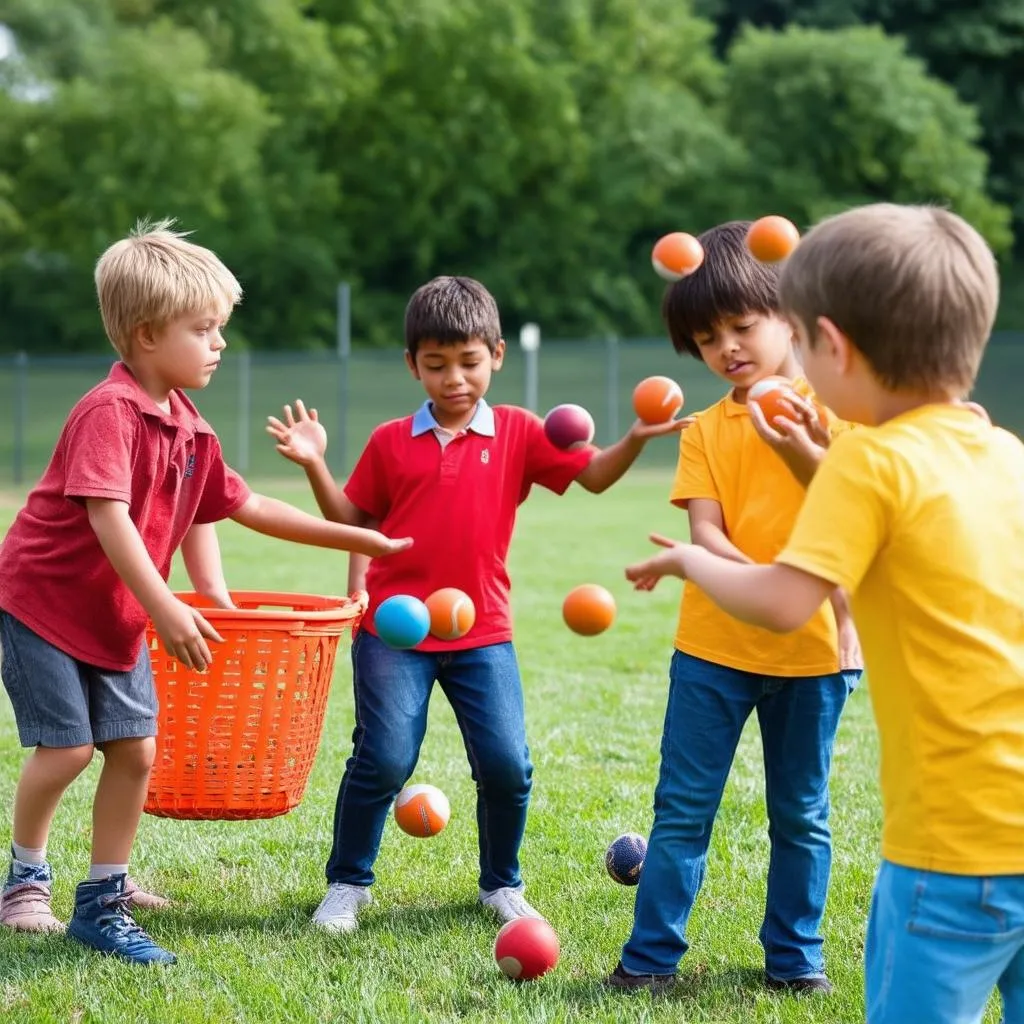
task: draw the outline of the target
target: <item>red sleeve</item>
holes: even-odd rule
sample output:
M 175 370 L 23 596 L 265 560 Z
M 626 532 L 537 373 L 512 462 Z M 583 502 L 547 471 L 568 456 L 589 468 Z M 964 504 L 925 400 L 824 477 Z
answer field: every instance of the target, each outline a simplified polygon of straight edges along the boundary
M 387 475 L 383 468 L 386 461 L 382 447 L 383 442 L 380 427 L 372 433 L 366 446 L 344 487 L 344 494 L 359 509 L 378 522 L 382 522 L 390 508 L 391 501 L 387 485 Z
M 516 410 L 524 421 L 525 461 L 525 475 L 524 484 L 526 488 L 536 483 L 558 494 L 563 494 L 569 486 L 589 464 L 598 449 L 591 446 L 567 451 L 558 448 L 549 441 L 543 427 L 543 421 L 536 415 L 525 410 Z
M 130 403 L 114 400 L 108 404 L 96 405 L 79 414 L 69 426 L 65 444 L 65 463 L 64 496 L 70 498 L 105 498 L 130 503 L 132 494 L 131 484 L 133 457 L 138 425 L 137 414 Z
M 216 522 L 229 518 L 247 501 L 251 494 L 250 489 L 240 475 L 225 464 L 219 441 L 211 436 L 210 468 L 205 479 L 203 492 L 192 522 L 197 524 Z

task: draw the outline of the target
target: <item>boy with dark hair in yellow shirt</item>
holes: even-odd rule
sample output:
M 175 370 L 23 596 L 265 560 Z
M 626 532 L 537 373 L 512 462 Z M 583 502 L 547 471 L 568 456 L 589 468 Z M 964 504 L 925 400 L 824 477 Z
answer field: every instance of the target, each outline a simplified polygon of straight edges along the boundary
M 770 851 L 765 917 L 760 933 L 770 988 L 829 993 L 820 932 L 831 865 L 828 781 L 834 737 L 846 699 L 859 677 L 860 657 L 856 634 L 840 594 L 832 596 L 841 626 L 826 593 L 803 629 L 787 637 L 754 627 L 723 613 L 698 587 L 689 584 L 684 592 L 672 660 L 653 828 L 637 894 L 633 930 L 608 984 L 619 989 L 660 988 L 671 983 L 686 948 L 685 926 L 703 879 L 712 828 L 740 736 L 751 713 L 756 711 L 763 743 Z M 759 437 L 746 401 L 750 387 L 769 376 L 800 377 L 791 325 L 777 313 L 777 268 L 757 262 L 744 244 L 748 223 L 732 221 L 699 236 L 706 255 L 698 271 L 667 289 L 663 313 L 674 347 L 697 358 L 732 387 L 727 397 L 699 414 L 683 434 L 671 502 L 688 512 L 693 542 L 737 564 L 769 563 L 784 546 L 805 493 L 779 454 Z M 793 385 L 811 403 L 807 383 L 797 378 Z
M 805 370 L 821 397 L 842 416 L 870 426 L 837 439 L 815 473 L 789 542 L 771 565 L 741 565 L 683 543 L 626 570 L 639 589 L 649 589 L 666 574 L 685 578 L 742 621 L 780 633 L 800 628 L 837 584 L 849 589 L 863 642 L 881 743 L 882 857 L 868 922 L 865 957 L 868 1024 L 979 1022 L 994 987 L 1002 993 L 1005 1024 L 1024 1023 L 1024 444 L 990 424 L 961 401 L 974 383 L 998 304 L 998 278 L 994 258 L 979 234 L 959 217 L 939 208 L 875 204 L 826 219 L 806 236 L 781 272 L 780 299 L 798 334 Z

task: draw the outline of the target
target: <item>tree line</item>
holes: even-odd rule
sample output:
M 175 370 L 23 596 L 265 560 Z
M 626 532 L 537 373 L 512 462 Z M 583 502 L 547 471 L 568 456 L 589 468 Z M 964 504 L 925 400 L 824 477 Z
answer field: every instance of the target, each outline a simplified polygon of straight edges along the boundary
M 551 337 L 656 334 L 660 286 L 649 266 L 650 245 L 670 229 L 697 232 L 721 220 L 781 212 L 802 226 L 843 207 L 881 199 L 946 203 L 981 229 L 1013 276 L 1014 236 L 1024 238 L 1024 4 L 1014 0 L 369 0 L 6 0 L 1 15 L 9 44 L 0 65 L 0 349 L 40 353 L 103 351 L 90 274 L 98 253 L 142 217 L 172 216 L 220 254 L 239 277 L 247 294 L 230 327 L 232 341 L 270 350 L 333 345 L 336 285 L 351 283 L 355 343 L 398 344 L 405 301 L 416 286 L 437 273 L 466 273 L 481 278 L 497 296 L 509 334 L 525 320 L 537 320 Z

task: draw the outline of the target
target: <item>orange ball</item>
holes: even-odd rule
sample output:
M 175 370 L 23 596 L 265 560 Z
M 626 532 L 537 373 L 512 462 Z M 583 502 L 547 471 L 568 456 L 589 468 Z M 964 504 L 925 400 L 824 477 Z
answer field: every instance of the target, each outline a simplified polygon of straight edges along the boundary
M 657 241 L 652 250 L 652 264 L 658 275 L 669 281 L 677 281 L 697 270 L 704 260 L 704 251 L 698 239 L 688 233 L 676 232 L 665 235 Z
M 444 829 L 450 817 L 450 804 L 444 793 L 436 787 L 425 783 L 405 787 L 396 798 L 393 811 L 395 820 L 399 827 L 409 835 L 420 838 L 425 838 L 435 835 Z
M 749 401 L 755 402 L 760 408 L 769 425 L 773 425 L 774 419 L 779 416 L 799 422 L 801 418 L 799 411 L 789 397 L 795 393 L 790 382 L 786 378 L 770 377 L 759 381 L 750 387 L 747 397 Z
M 650 424 L 662 423 L 672 419 L 684 405 L 684 396 L 680 385 L 670 378 L 662 376 L 651 376 L 641 381 L 633 391 L 633 406 L 638 417 L 644 422 Z
M 563 617 L 569 628 L 578 634 L 585 636 L 597 635 L 611 626 L 616 616 L 616 605 L 613 597 L 605 588 L 594 584 L 584 584 L 572 589 L 563 602 Z
M 435 637 L 442 640 L 456 640 L 466 635 L 475 623 L 475 607 L 471 598 L 464 592 L 456 588 L 441 588 L 426 598 L 425 603 L 430 615 L 430 633 Z
M 781 261 L 788 257 L 796 247 L 800 239 L 799 231 L 792 222 L 781 216 L 769 215 L 756 220 L 749 228 L 746 238 L 747 246 L 757 260 L 770 263 Z

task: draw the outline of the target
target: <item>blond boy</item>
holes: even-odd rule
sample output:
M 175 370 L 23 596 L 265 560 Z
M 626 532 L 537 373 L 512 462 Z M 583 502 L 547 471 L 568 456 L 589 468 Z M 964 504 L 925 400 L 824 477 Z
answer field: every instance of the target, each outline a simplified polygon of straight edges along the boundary
M 188 667 L 203 670 L 212 662 L 210 643 L 221 639 L 203 615 L 177 599 L 166 584 L 174 551 L 181 545 L 192 584 L 215 604 L 230 604 L 212 524 L 226 518 L 280 539 L 381 556 L 409 546 L 373 531 L 324 522 L 277 500 L 257 495 L 225 464 L 217 437 L 183 391 L 208 385 L 226 344 L 221 332 L 242 291 L 236 279 L 211 251 L 192 244 L 162 221 L 114 244 L 99 258 L 95 278 L 106 334 L 120 356 L 109 375 L 72 408 L 45 473 L 31 492 L 0 547 L 0 638 L 3 682 L 11 700 L 22 746 L 33 748 L 23 767 L 15 797 L 11 868 L 0 898 L 0 923 L 21 931 L 62 930 L 50 907 L 52 872 L 45 855 L 51 821 L 64 791 L 100 749 L 105 757 L 93 804 L 92 857 L 88 880 L 78 884 L 69 935 L 88 946 L 136 963 L 174 963 L 175 956 L 155 943 L 132 919 L 132 906 L 164 902 L 138 889 L 127 876 L 129 856 L 142 811 L 155 751 L 157 703 L 144 633 L 150 618 L 168 651 Z

